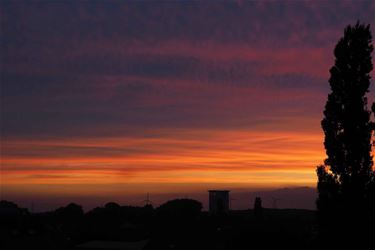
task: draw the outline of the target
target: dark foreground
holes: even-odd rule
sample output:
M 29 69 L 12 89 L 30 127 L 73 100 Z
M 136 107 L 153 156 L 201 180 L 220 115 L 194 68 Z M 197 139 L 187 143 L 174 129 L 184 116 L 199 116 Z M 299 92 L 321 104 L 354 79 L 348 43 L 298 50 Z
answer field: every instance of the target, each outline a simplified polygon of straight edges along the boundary
M 160 207 L 155 209 L 150 206 L 140 207 L 120 206 L 114 203 L 109 203 L 104 207 L 84 213 L 80 207 L 74 204 L 46 213 L 32 214 L 23 209 L 14 209 L 7 203 L 5 207 L 3 202 L 0 227 L 1 239 L 1 250 L 15 249 L 129 249 L 133 250 L 140 249 L 251 249 L 255 247 L 270 248 L 303 249 L 315 248 L 317 231 L 316 230 L 315 211 L 284 209 L 263 209 L 262 213 L 255 215 L 253 210 L 234 211 L 219 215 L 213 215 L 187 205 L 173 207 Z

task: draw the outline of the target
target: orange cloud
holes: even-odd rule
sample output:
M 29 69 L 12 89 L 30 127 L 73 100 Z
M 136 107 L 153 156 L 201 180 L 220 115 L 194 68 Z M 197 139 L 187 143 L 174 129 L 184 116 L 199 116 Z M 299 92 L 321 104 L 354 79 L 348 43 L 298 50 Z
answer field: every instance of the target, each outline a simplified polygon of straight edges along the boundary
M 111 184 L 122 185 L 128 184 L 138 185 L 144 183 L 182 183 L 234 185 L 251 186 L 295 185 L 300 184 L 315 185 L 315 166 L 321 162 L 324 157 L 320 134 L 296 132 L 272 132 L 266 131 L 262 133 L 244 130 L 236 131 L 225 130 L 184 129 L 158 132 L 162 136 L 154 137 L 97 138 L 29 140 L 8 140 L 3 146 L 1 162 L 2 168 L 1 186 L 44 185 L 107 185 Z

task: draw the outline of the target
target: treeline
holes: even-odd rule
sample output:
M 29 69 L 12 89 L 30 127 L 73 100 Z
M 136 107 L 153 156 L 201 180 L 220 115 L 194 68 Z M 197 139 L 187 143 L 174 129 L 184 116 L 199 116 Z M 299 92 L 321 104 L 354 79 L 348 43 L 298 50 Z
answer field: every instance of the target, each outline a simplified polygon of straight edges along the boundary
M 1 249 L 5 250 L 16 249 L 75 249 L 82 243 L 94 241 L 105 241 L 134 242 L 147 241 L 144 250 L 162 249 L 249 249 L 255 245 L 263 246 L 267 248 L 284 246 L 307 249 L 312 245 L 315 233 L 315 212 L 306 210 L 284 210 L 262 209 L 258 201 L 257 205 L 254 210 L 231 211 L 227 213 L 215 215 L 202 211 L 202 203 L 189 199 L 175 199 L 167 202 L 156 208 L 150 205 L 141 207 L 123 206 L 113 202 L 108 202 L 105 206 L 95 208 L 85 213 L 80 205 L 72 203 L 53 211 L 41 213 L 31 213 L 11 202 L 5 201 L 0 202 L 0 236 Z
M 3 244 L 16 244 L 18 247 L 9 246 L 9 249 L 21 249 L 37 242 L 39 249 L 70 249 L 79 243 L 92 240 L 131 241 L 138 241 L 144 239 L 149 239 L 153 233 L 154 225 L 170 225 L 176 223 L 186 224 L 187 222 L 191 223 L 201 215 L 202 205 L 200 202 L 190 199 L 178 199 L 169 201 L 156 208 L 151 205 L 146 205 L 142 207 L 128 206 L 121 206 L 114 202 L 110 202 L 101 207 L 97 207 L 85 213 L 81 205 L 72 203 L 52 211 L 40 213 L 30 213 L 26 208 L 21 208 L 15 203 L 8 201 L 0 201 L 0 232 L 3 240 Z

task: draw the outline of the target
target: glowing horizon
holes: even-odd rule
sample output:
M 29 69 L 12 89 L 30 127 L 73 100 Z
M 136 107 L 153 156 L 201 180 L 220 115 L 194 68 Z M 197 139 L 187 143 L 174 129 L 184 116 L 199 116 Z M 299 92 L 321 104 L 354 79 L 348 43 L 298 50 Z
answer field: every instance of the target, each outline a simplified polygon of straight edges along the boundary
M 88 195 L 99 195 L 98 189 L 91 186 L 96 185 L 117 185 L 123 194 L 129 193 L 128 188 L 134 193 L 144 193 L 150 185 L 153 193 L 164 193 L 173 192 L 173 185 L 186 184 L 178 190 L 185 192 L 197 192 L 196 185 L 200 186 L 200 191 L 206 187 L 252 188 L 253 189 L 289 186 L 315 186 L 315 175 L 314 168 L 324 156 L 322 152 L 321 135 L 298 132 L 283 133 L 271 132 L 232 131 L 214 130 L 191 131 L 177 130 L 168 137 L 168 132 L 163 132 L 164 137 L 113 138 L 61 139 L 34 141 L 15 140 L 7 143 L 4 149 L 10 156 L 2 157 L 2 188 L 11 193 L 31 193 L 63 195 L 78 193 Z M 60 192 L 50 186 L 68 186 Z M 24 155 L 16 152 L 28 152 L 32 155 Z M 75 184 L 73 191 L 67 187 Z M 44 191 L 43 186 L 49 187 Z M 123 184 L 127 188 L 120 188 Z

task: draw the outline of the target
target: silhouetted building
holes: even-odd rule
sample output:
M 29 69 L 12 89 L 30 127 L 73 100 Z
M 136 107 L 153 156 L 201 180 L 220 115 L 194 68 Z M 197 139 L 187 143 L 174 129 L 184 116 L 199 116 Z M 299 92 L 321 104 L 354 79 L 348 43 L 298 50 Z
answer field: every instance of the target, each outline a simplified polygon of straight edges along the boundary
M 209 190 L 209 211 L 214 214 L 218 214 L 228 212 L 229 210 L 229 190 Z

